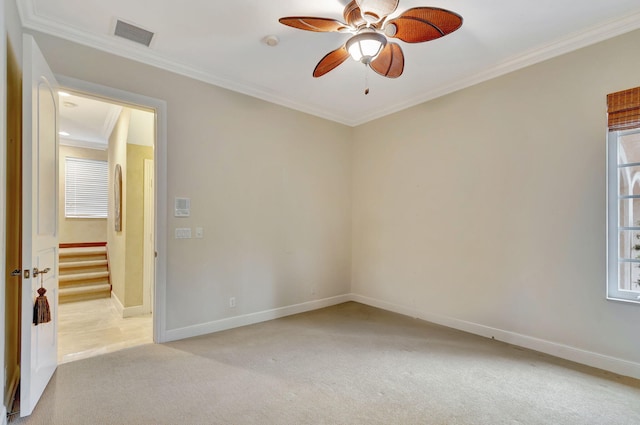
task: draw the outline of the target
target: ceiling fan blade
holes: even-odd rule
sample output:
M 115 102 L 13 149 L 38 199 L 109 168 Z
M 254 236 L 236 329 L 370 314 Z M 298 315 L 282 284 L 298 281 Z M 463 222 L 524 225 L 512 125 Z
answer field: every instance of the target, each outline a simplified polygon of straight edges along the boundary
M 406 11 L 396 18 L 389 20 L 385 25 L 385 34 L 389 37 L 396 38 L 409 43 L 416 43 L 428 41 L 442 37 L 456 30 L 461 27 L 463 20 L 461 16 L 455 13 L 444 9 L 428 7 L 419 7 L 410 9 Z
M 291 27 L 303 30 L 317 32 L 340 32 L 348 29 L 347 25 L 339 21 L 329 18 L 307 17 L 284 17 L 279 19 L 280 23 Z
M 370 67 L 378 74 L 389 78 L 396 78 L 402 75 L 404 67 L 404 56 L 401 47 L 397 43 L 389 42 L 375 60 L 370 63 Z
M 368 21 L 372 23 L 377 22 L 382 20 L 395 11 L 398 6 L 399 0 L 356 0 L 356 2 L 361 11 L 362 16 Z
M 313 72 L 313 77 L 317 78 L 322 76 L 334 69 L 345 61 L 350 56 L 344 44 L 343 46 L 331 52 L 324 56 L 322 60 L 318 63 Z
M 361 11 L 356 1 L 357 0 L 351 0 L 345 7 L 343 14 L 346 23 L 351 26 L 355 28 L 365 25 L 367 23 L 362 16 Z

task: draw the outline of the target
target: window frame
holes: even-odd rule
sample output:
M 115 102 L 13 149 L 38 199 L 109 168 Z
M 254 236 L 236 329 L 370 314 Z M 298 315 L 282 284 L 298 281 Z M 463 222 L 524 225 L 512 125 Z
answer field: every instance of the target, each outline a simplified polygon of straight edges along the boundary
M 109 209 L 108 190 L 109 186 L 108 179 L 108 161 L 105 160 L 67 156 L 65 159 L 65 167 L 64 180 L 65 184 L 64 191 L 64 217 L 68 219 L 104 219 L 108 218 Z M 81 163 L 91 163 L 93 168 L 99 163 L 104 173 L 100 181 L 100 185 L 92 184 L 91 189 L 99 188 L 101 191 L 100 202 L 100 208 L 91 208 L 93 207 L 82 208 L 82 205 L 78 208 L 79 203 L 74 201 L 70 207 L 69 196 L 71 190 L 69 186 L 70 178 L 75 178 L 76 187 L 89 182 L 79 179 L 78 175 L 70 177 L 70 162 Z M 89 188 L 83 187 L 85 193 L 91 193 Z
M 609 131 L 607 138 L 606 160 L 607 178 L 607 269 L 606 298 L 609 300 L 629 303 L 640 304 L 640 291 L 620 289 L 620 264 L 627 263 L 640 265 L 640 259 L 622 258 L 620 252 L 620 231 L 632 231 L 640 233 L 640 222 L 635 226 L 621 226 L 619 222 L 621 200 L 639 199 L 640 195 L 621 195 L 619 178 L 621 169 L 634 166 L 640 167 L 640 163 L 619 163 L 619 154 L 620 138 L 628 135 L 640 133 L 640 127 L 631 130 Z

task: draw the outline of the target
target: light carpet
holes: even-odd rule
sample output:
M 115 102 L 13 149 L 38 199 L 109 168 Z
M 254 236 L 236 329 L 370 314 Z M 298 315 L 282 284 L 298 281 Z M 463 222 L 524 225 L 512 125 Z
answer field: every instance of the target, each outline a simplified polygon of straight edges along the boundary
M 640 424 L 640 381 L 605 372 L 513 346 L 351 302 L 324 309 L 245 327 L 161 345 L 150 344 L 61 365 L 31 416 L 12 422 L 16 424 L 303 424 L 490 424 L 615 425 Z

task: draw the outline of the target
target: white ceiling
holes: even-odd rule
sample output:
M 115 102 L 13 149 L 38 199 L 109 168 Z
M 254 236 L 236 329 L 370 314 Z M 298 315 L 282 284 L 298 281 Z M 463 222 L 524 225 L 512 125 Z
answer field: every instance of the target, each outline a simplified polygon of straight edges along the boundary
M 121 106 L 69 93 L 59 92 L 59 131 L 65 134 L 60 134 L 60 145 L 75 146 L 106 150 L 108 146 L 108 140 L 123 108 Z
M 348 34 L 299 31 L 279 24 L 278 18 L 285 16 L 317 16 L 342 20 L 342 11 L 348 0 L 282 0 L 278 1 L 254 0 L 217 1 L 213 0 L 17 0 L 24 26 L 157 66 L 233 90 L 335 121 L 354 126 L 534 63 L 635 29 L 640 28 L 640 0 L 401 0 L 397 14 L 411 7 L 432 6 L 448 9 L 463 16 L 465 22 L 459 30 L 443 38 L 425 43 L 409 44 L 399 41 L 405 53 L 405 72 L 399 79 L 387 79 L 370 71 L 368 76 L 370 93 L 365 96 L 365 66 L 350 60 L 321 78 L 312 78 L 313 68 L 325 54 L 341 46 L 348 39 Z M 149 49 L 113 35 L 116 18 L 155 32 Z M 276 35 L 281 41 L 276 47 L 269 47 L 261 41 L 266 35 Z

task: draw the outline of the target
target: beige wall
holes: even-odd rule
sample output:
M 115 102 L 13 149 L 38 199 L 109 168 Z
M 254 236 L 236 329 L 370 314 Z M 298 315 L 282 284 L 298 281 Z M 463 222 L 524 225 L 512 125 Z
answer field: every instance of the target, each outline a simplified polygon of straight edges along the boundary
M 131 144 L 146 146 L 153 146 L 155 141 L 155 114 L 151 111 L 136 109 L 131 109 L 131 117 L 127 142 Z
M 553 343 L 640 363 L 640 343 L 637 338 L 638 306 L 605 301 L 605 94 L 640 85 L 640 32 L 636 31 L 352 129 L 39 33 L 36 39 L 56 73 L 166 100 L 168 108 L 168 179 L 167 326 L 169 330 L 350 292 L 424 316 L 441 317 L 487 329 Z M 176 195 L 192 198 L 192 213 L 190 218 L 172 218 L 171 206 Z M 205 227 L 205 239 L 173 240 L 175 227 Z M 229 296 L 237 296 L 238 307 L 228 307 Z
M 128 109 L 124 107 L 109 139 L 108 155 L 109 169 L 109 212 L 107 222 L 107 242 L 109 257 L 110 279 L 112 286 L 112 291 L 122 304 L 125 300 L 126 246 L 126 238 L 127 220 L 126 213 L 127 207 L 126 203 L 127 183 L 127 147 L 126 140 L 128 132 L 130 113 Z M 122 224 L 121 231 L 115 232 L 114 175 L 116 164 L 120 164 L 122 171 Z
M 144 146 L 133 144 L 127 144 L 126 193 L 126 219 L 127 227 L 125 228 L 126 238 L 125 248 L 126 252 L 126 265 L 125 282 L 126 292 L 123 301 L 125 307 L 143 305 L 143 270 L 144 216 L 143 212 L 144 200 L 144 159 L 153 159 L 153 148 L 149 146 Z
M 640 85 L 640 30 L 629 34 L 568 54 L 392 115 L 356 129 L 354 159 L 353 292 L 424 317 L 436 317 L 485 329 L 489 335 L 492 329 L 533 338 L 640 363 L 639 306 L 605 301 L 605 176 L 606 94 Z
M 97 219 L 69 218 L 65 217 L 65 158 L 70 157 L 97 160 L 108 160 L 108 155 L 106 151 L 61 145 L 59 151 L 59 186 L 60 201 L 59 204 L 59 243 L 66 243 L 97 242 L 103 242 L 107 241 L 107 219 Z
M 168 112 L 168 133 L 167 196 L 169 206 L 167 259 L 166 326 L 170 330 L 349 293 L 351 258 L 351 157 L 350 128 L 138 63 L 38 33 L 36 39 L 55 73 L 165 100 Z M 175 196 L 190 197 L 192 209 L 190 218 L 174 218 L 171 208 Z M 175 227 L 204 227 L 205 238 L 178 240 L 173 238 Z M 229 308 L 230 296 L 236 296 L 237 307 Z
M 140 144 L 129 144 L 132 128 L 137 128 L 133 136 L 138 142 L 153 145 L 153 130 L 140 125 L 141 117 L 139 111 L 124 107 L 109 140 L 109 152 L 108 150 L 110 189 L 109 198 L 110 212 L 107 228 L 110 269 L 113 292 L 123 307 L 128 308 L 143 305 L 143 232 L 144 228 L 143 217 L 143 195 L 144 159 L 153 159 L 153 147 Z M 116 164 L 120 164 L 122 171 L 122 226 L 119 232 L 115 231 L 114 173 Z M 153 114 L 146 112 L 145 118 Z

